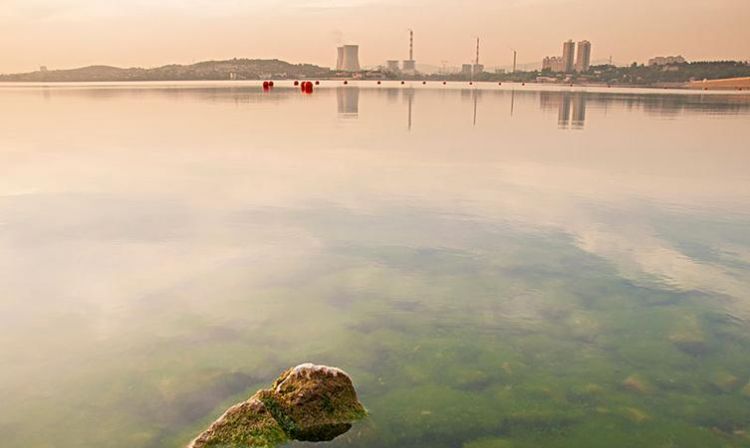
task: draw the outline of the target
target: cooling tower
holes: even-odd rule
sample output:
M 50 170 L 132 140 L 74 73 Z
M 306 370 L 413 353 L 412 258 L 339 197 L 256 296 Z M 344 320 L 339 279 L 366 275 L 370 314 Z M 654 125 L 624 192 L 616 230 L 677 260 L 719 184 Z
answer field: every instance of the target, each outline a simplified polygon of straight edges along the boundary
M 360 71 L 359 57 L 358 52 L 360 48 L 356 45 L 345 45 L 341 47 L 338 47 L 338 52 L 339 58 L 337 64 L 337 70 L 348 71 Z
M 344 47 L 338 47 L 337 50 L 337 57 L 336 70 L 342 70 L 344 57 Z

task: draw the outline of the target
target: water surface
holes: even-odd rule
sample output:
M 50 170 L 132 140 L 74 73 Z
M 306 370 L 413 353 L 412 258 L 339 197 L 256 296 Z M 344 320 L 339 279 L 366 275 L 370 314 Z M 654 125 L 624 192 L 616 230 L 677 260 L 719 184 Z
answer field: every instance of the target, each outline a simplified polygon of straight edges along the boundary
M 308 361 L 339 366 L 352 374 L 371 417 L 328 446 L 464 448 L 533 447 L 736 447 L 750 445 L 750 221 L 750 96 L 631 90 L 536 89 L 518 85 L 451 86 L 326 84 L 310 96 L 283 86 L 266 93 L 253 83 L 0 86 L 0 431 L 3 447 L 181 447 L 230 405 L 271 382 L 284 368 Z

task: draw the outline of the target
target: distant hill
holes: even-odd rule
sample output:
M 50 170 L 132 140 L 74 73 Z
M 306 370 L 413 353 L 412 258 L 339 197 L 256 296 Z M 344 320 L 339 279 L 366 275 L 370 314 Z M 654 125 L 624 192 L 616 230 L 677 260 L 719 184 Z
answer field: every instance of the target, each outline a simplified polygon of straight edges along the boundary
M 171 65 L 155 68 L 121 68 L 106 66 L 92 66 L 67 70 L 38 71 L 29 73 L 0 75 L 0 82 L 71 82 L 160 81 L 195 80 L 263 79 L 308 78 L 325 78 L 332 74 L 331 69 L 309 64 L 293 64 L 275 59 L 270 60 L 252 59 L 234 59 L 222 61 L 207 61 L 189 65 Z

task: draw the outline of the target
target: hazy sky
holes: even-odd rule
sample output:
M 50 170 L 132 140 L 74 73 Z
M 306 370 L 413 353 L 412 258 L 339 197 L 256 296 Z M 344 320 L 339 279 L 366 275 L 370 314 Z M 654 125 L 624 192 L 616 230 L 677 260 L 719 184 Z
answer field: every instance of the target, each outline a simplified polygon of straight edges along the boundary
M 408 54 L 408 28 L 414 28 L 416 60 L 421 63 L 459 65 L 473 58 L 475 37 L 482 37 L 482 62 L 489 66 L 510 64 L 512 47 L 519 50 L 519 63 L 539 62 L 544 55 L 559 55 L 563 39 L 591 40 L 594 60 L 612 58 L 619 63 L 643 61 L 655 55 L 681 54 L 690 59 L 750 59 L 750 0 L 325 0 L 0 0 L 0 72 L 32 71 L 45 64 L 52 69 L 97 64 L 124 66 L 153 66 L 232 57 L 273 58 L 331 66 L 335 63 L 335 45 L 342 42 L 359 44 L 362 65 L 380 65 L 385 59 L 404 59 Z

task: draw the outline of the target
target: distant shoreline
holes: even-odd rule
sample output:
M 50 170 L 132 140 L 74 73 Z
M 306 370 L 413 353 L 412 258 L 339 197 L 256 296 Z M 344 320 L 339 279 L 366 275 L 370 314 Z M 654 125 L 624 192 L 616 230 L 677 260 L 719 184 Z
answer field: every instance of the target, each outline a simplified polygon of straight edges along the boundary
M 98 65 L 66 70 L 47 70 L 44 66 L 38 71 L 27 73 L 0 75 L 0 83 L 17 82 L 58 83 L 75 82 L 82 83 L 105 82 L 156 82 L 207 81 L 214 82 L 275 80 L 279 82 L 299 80 L 354 81 L 395 81 L 435 83 L 446 82 L 454 83 L 475 82 L 514 83 L 584 87 L 677 89 L 694 90 L 750 90 L 750 63 L 735 61 L 726 61 L 679 63 L 662 66 L 633 65 L 628 67 L 618 67 L 611 65 L 594 66 L 582 73 L 558 73 L 547 71 L 522 71 L 511 73 L 500 72 L 494 73 L 483 72 L 472 76 L 460 73 L 430 74 L 418 74 L 407 75 L 382 69 L 365 70 L 354 73 L 339 71 L 311 64 L 294 64 L 276 59 L 236 59 L 198 62 L 190 65 L 169 65 L 152 68 L 122 68 Z
M 702 94 L 706 93 L 723 94 L 750 94 L 750 88 L 729 88 L 725 86 L 700 88 L 683 85 L 611 85 L 592 83 L 571 84 L 544 82 L 504 82 L 480 81 L 471 83 L 466 81 L 438 81 L 408 80 L 381 80 L 381 84 L 377 84 L 377 80 L 366 80 L 347 78 L 322 78 L 317 80 L 322 83 L 319 87 L 325 88 L 338 87 L 388 88 L 399 87 L 410 89 L 419 88 L 446 88 L 450 89 L 480 87 L 484 90 L 491 88 L 507 91 L 538 91 L 575 92 L 622 93 L 626 92 L 641 93 L 661 93 Z M 124 88 L 128 87 L 159 88 L 244 87 L 262 87 L 263 80 L 139 80 L 137 81 L 53 81 L 48 82 L 28 81 L 0 81 L 0 88 L 88 88 Z M 299 88 L 293 84 L 294 80 L 284 79 L 274 79 L 277 89 Z

